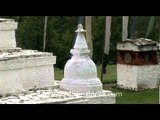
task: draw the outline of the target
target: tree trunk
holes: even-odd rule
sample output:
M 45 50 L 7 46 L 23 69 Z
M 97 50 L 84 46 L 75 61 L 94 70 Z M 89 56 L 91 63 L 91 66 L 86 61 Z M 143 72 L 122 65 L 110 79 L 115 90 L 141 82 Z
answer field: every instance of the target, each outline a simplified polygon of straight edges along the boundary
M 122 34 L 122 41 L 125 41 L 128 37 L 128 23 L 129 17 L 127 16 L 123 16 L 123 21 Z
M 155 16 L 151 16 L 147 30 L 145 38 L 146 37 L 147 39 L 152 30 L 154 25 L 155 20 Z
M 91 51 L 90 55 L 91 59 L 93 54 L 93 49 L 92 36 L 92 29 L 91 24 L 92 26 L 91 22 L 92 24 L 92 19 L 91 21 L 92 17 L 90 16 L 85 16 L 85 24 L 87 32 L 86 33 L 86 39 L 88 46 L 88 47 L 90 50 Z
M 48 16 L 45 16 L 44 31 L 44 35 L 43 44 L 43 51 L 45 51 L 46 47 L 46 36 L 47 28 Z
M 110 43 L 111 29 L 111 25 L 112 17 L 111 16 L 107 16 L 106 18 L 106 22 L 105 33 L 105 40 L 104 53 L 108 55 L 109 55 Z
M 132 23 L 131 28 L 130 39 L 135 39 L 138 31 L 138 22 L 139 16 L 133 16 L 131 17 L 132 19 Z

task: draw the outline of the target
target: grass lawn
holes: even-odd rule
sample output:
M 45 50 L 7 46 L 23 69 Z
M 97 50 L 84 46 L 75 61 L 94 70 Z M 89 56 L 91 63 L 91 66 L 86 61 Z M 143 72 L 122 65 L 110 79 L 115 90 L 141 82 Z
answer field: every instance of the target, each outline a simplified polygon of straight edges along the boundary
M 104 85 L 103 88 L 109 90 L 110 90 L 116 93 L 120 93 L 123 95 L 118 97 L 116 97 L 116 104 L 158 104 L 159 102 L 159 90 L 157 89 L 148 90 L 140 91 L 137 92 L 133 91 L 125 90 L 116 88 L 116 86 L 114 85 L 109 85 L 112 84 L 116 84 L 117 76 L 116 65 L 110 65 L 108 66 L 107 67 L 107 74 L 103 75 L 103 81 L 102 81 Z M 55 68 L 55 79 L 57 80 L 61 80 L 63 77 L 63 70 L 61 70 L 57 68 Z M 101 66 L 99 66 L 97 68 L 98 76 L 100 79 L 101 75 Z

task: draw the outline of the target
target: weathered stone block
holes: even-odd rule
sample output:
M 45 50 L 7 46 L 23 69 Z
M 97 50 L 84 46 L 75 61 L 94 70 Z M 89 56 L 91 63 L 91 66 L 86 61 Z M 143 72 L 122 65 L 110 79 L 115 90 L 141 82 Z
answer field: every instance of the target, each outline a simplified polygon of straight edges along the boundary
M 16 48 L 16 44 L 15 31 L 17 28 L 18 23 L 10 19 L 0 19 L 0 44 L 1 42 L 0 46 L 0 50 L 5 49 Z
M 40 56 L 36 56 L 38 55 L 36 54 L 41 52 L 29 53 L 28 55 L 24 54 L 24 51 L 23 51 L 16 53 L 14 57 L 9 56 L 9 55 L 5 57 L 3 55 L 3 59 L 0 60 L 0 94 L 11 93 L 25 90 L 29 89 L 38 88 L 43 88 L 49 86 L 47 87 L 54 85 L 54 66 L 53 66 L 56 62 L 56 57 L 51 55 L 50 53 L 41 53 Z

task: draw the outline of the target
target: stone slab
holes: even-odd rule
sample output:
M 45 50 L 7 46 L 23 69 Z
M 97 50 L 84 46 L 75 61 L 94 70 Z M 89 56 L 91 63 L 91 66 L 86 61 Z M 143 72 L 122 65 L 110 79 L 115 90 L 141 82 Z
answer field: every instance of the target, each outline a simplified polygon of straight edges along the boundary
M 58 88 L 54 88 L 54 87 L 51 89 L 43 90 L 30 91 L 26 92 L 16 95 L 12 95 L 0 98 L 0 104 L 115 104 L 116 102 L 115 95 L 110 91 L 102 91 L 102 93 L 92 94 L 93 95 L 87 94 L 89 95 L 85 94 L 85 95 L 73 93 L 61 90 Z

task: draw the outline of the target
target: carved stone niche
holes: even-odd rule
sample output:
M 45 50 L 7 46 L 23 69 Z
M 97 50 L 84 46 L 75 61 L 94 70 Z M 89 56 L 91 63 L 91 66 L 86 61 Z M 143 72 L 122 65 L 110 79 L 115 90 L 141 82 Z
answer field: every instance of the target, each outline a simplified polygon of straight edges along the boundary
M 130 53 L 126 53 L 124 57 L 125 64 L 126 63 L 128 63 L 126 64 L 131 63 L 132 59 L 132 57 Z

